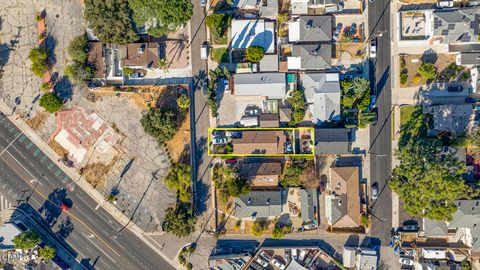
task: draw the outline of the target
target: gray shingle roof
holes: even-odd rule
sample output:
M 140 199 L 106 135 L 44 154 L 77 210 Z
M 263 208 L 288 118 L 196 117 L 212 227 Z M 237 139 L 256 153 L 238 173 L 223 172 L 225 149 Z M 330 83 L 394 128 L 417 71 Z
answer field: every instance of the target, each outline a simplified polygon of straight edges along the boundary
M 300 16 L 300 42 L 330 42 L 332 39 L 332 16 Z
M 301 57 L 301 69 L 309 70 L 322 69 L 326 69 L 331 67 L 332 51 L 332 44 L 299 44 L 292 46 L 292 57 Z
M 443 36 L 444 39 L 444 43 L 459 42 L 476 42 L 479 31 L 480 11 L 480 7 L 464 7 L 460 8 L 435 10 L 434 12 L 433 31 L 435 36 Z
M 313 109 L 313 114 L 314 122 L 323 121 L 340 120 L 340 88 L 339 81 L 327 81 L 327 73 L 306 73 L 300 75 L 303 89 L 307 100 L 312 99 L 314 100 Z
M 462 65 L 479 65 L 480 63 L 480 52 L 462 52 L 460 55 L 460 61 Z
M 315 140 L 315 155 L 324 154 L 351 154 L 351 144 L 350 129 L 342 128 L 320 128 L 315 130 L 314 138 Z
M 317 190 L 315 189 L 300 189 L 301 209 L 301 214 L 302 220 L 306 221 L 311 220 L 315 220 L 316 222 L 316 211 L 318 211 L 318 197 Z
M 288 189 L 283 191 L 252 191 L 248 194 L 235 199 L 235 203 L 236 207 L 234 215 L 239 218 L 250 218 L 255 214 L 255 218 L 266 218 L 274 216 L 280 216 L 283 211 L 283 206 L 286 202 L 288 191 Z
M 266 96 L 272 98 L 284 98 L 286 93 L 286 75 L 283 73 L 243 73 L 239 74 L 234 74 L 234 89 L 233 94 L 239 96 Z

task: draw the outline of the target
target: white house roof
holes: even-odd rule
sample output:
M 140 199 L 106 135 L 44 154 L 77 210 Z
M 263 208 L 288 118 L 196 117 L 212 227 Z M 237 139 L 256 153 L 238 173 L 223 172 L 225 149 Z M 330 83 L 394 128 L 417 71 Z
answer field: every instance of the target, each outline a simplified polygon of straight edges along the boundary
M 241 20 L 237 20 L 233 19 L 231 23 L 231 36 L 232 38 L 231 45 L 233 49 L 245 49 L 251 46 L 259 46 L 264 48 L 266 53 L 273 53 L 275 50 L 275 41 L 274 22 L 266 22 L 262 19 Z
M 265 96 L 271 98 L 276 98 L 280 99 L 285 97 L 286 93 L 286 77 L 285 73 L 245 73 L 241 74 L 234 74 L 234 95 L 241 96 Z
M 0 226 L 0 250 L 7 250 L 14 249 L 14 243 L 12 242 L 13 238 L 22 232 L 14 223 L 8 223 L 4 223 L 4 224 Z
M 306 73 L 300 75 L 302 86 L 307 102 L 313 103 L 312 112 L 315 123 L 326 121 L 335 121 L 340 120 L 340 94 L 339 73 Z

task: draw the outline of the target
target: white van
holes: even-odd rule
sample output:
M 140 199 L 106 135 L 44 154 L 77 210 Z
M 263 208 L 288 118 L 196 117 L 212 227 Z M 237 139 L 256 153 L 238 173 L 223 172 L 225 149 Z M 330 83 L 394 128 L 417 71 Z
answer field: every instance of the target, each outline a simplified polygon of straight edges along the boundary
M 206 44 L 205 44 L 201 46 L 201 52 L 200 50 L 201 55 L 201 59 L 207 59 L 208 55 L 208 48 Z
M 298 249 L 292 249 L 292 257 L 295 261 L 296 260 L 298 259 L 297 250 Z

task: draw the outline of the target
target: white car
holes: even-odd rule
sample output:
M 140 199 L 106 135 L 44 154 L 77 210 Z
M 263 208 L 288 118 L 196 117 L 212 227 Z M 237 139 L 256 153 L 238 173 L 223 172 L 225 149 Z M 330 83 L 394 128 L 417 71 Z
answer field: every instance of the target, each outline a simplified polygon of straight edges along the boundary
M 286 266 L 281 262 L 274 258 L 275 259 L 273 259 L 269 262 L 276 267 L 282 270 L 284 270 Z
M 302 248 L 299 254 L 299 261 L 303 261 L 305 257 L 306 253 L 307 252 L 303 249 Z
M 201 59 L 207 59 L 208 55 L 208 47 L 205 43 L 204 45 L 202 45 L 200 49 L 200 53 Z
M 405 258 L 400 258 L 399 261 L 402 265 L 413 265 L 413 261 L 409 259 Z
M 436 5 L 437 7 L 438 8 L 446 8 L 453 7 L 454 5 L 453 1 L 439 1 L 439 3 L 438 1 Z
M 292 257 L 295 261 L 296 260 L 298 259 L 297 250 L 298 249 L 292 249 Z
M 257 264 L 258 263 L 259 264 L 263 267 L 267 267 L 269 265 L 268 262 L 263 259 L 259 257 L 256 259 Z
M 227 140 L 226 142 L 226 138 L 214 138 L 212 142 L 214 145 L 217 144 L 226 144 Z
M 370 46 L 370 58 L 376 58 L 377 52 L 377 45 L 376 40 L 372 40 Z

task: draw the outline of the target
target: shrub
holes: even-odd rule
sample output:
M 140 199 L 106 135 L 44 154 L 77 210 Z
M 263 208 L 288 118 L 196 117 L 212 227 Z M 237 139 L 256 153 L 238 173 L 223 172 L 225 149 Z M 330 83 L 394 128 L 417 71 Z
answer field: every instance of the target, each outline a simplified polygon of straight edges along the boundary
M 42 92 L 46 92 L 50 90 L 51 88 L 51 87 L 50 83 L 47 83 L 45 82 L 41 84 L 40 89 Z
M 407 83 L 408 79 L 408 74 L 404 73 L 401 73 L 400 76 L 400 83 L 404 85 L 405 84 Z
M 48 58 L 48 53 L 45 49 L 38 47 L 32 49 L 31 50 L 28 57 L 32 63 L 32 65 L 31 69 L 33 74 L 39 77 L 42 77 L 49 67 L 47 62 Z
M 40 249 L 39 256 L 43 258 L 43 260 L 48 262 L 49 261 L 54 258 L 56 254 L 56 250 L 54 247 L 47 245 L 44 248 Z
M 123 72 L 124 76 L 128 77 L 133 74 L 134 70 L 132 68 L 126 67 L 124 69 L 123 67 Z
M 41 243 L 41 241 L 40 237 L 37 232 L 33 231 L 35 230 L 30 229 L 21 233 L 14 237 L 12 241 L 17 249 L 29 249 L 33 248 L 39 244 Z
M 467 70 L 463 72 L 461 78 L 462 76 L 462 80 L 467 81 L 469 81 L 471 79 L 471 75 L 470 70 Z
M 284 232 L 282 228 L 277 228 L 277 227 L 273 229 L 272 234 L 273 238 L 278 239 L 282 239 L 284 236 Z
M 196 219 L 194 215 L 193 209 L 191 205 L 187 203 L 183 203 L 176 206 L 175 208 L 171 207 L 167 208 L 165 217 L 164 219 L 163 228 L 166 232 L 171 233 L 179 237 L 185 237 L 191 234 L 194 230 L 194 226 Z
M 420 66 L 418 70 L 418 73 L 427 80 L 431 80 L 435 79 L 437 71 L 436 67 L 435 65 L 431 63 L 427 63 L 423 62 Z
M 186 264 L 186 260 L 184 256 L 183 255 L 179 255 L 178 258 L 178 260 L 181 265 L 185 265 Z
M 152 108 L 148 113 L 143 116 L 140 122 L 143 127 L 145 132 L 151 136 L 157 139 L 160 144 L 164 142 L 172 139 L 175 134 L 177 130 L 178 126 L 175 119 L 175 115 L 173 111 L 162 112 L 157 108 Z
M 183 111 L 187 110 L 189 108 L 190 104 L 190 100 L 188 96 L 183 94 L 181 96 L 177 98 L 177 104 L 179 108 Z
M 88 53 L 87 55 L 88 49 L 88 41 L 86 33 L 81 35 L 74 37 L 67 47 L 67 51 L 72 60 L 83 64 L 87 61 Z
M 413 78 L 412 81 L 414 84 L 417 84 L 421 82 L 422 78 L 422 77 L 421 75 L 417 73 Z
M 63 101 L 54 93 L 46 93 L 40 98 L 39 105 L 49 112 L 52 113 L 59 111 L 62 107 L 63 105 Z
M 41 14 L 36 14 L 35 17 L 36 22 L 40 22 L 43 18 Z
M 265 230 L 267 226 L 266 222 L 260 221 L 256 220 L 252 226 L 251 231 L 252 235 L 257 236 L 261 236 Z
M 292 96 L 293 97 L 288 98 L 288 102 L 290 103 L 292 107 L 292 111 L 291 120 L 289 124 L 289 125 L 294 126 L 302 122 L 305 116 L 305 99 L 304 92 L 298 89 L 293 91 Z
M 404 56 L 400 56 L 400 67 L 402 70 L 406 68 L 406 61 Z
M 256 63 L 260 62 L 263 59 L 265 52 L 264 48 L 259 46 L 251 46 L 247 48 L 245 56 L 245 59 L 250 62 Z
M 225 35 L 225 31 L 229 27 L 231 22 L 231 18 L 229 14 L 223 13 L 214 13 L 206 17 L 205 22 L 207 26 L 211 31 L 211 32 L 214 36 L 215 39 L 218 39 Z
M 369 223 L 369 219 L 367 215 L 363 214 L 361 217 L 361 224 L 366 227 L 366 225 L 367 227 Z

